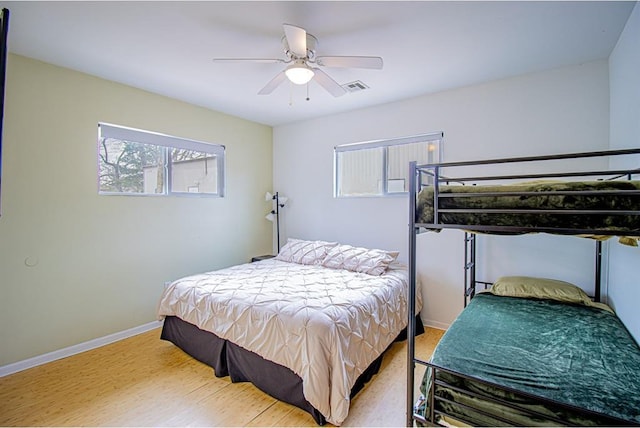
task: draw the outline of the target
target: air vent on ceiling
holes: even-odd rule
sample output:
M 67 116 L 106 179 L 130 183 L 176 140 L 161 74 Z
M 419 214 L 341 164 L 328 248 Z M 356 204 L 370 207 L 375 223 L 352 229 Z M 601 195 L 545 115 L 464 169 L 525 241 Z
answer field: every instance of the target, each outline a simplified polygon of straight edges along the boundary
M 357 81 L 352 82 L 342 85 L 343 88 L 349 92 L 357 92 L 365 90 L 369 88 L 369 87 L 359 80 Z

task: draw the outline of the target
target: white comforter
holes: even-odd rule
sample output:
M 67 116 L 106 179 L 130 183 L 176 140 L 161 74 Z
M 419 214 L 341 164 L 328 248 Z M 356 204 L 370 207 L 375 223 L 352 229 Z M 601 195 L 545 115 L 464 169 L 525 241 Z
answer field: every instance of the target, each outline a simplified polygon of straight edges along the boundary
M 158 309 L 158 317 L 175 316 L 226 339 L 271 361 L 289 368 L 302 378 L 304 397 L 333 424 L 340 425 L 345 419 L 349 410 L 351 389 L 359 375 L 387 348 L 406 325 L 408 277 L 406 267 L 393 267 L 380 277 L 343 270 L 291 263 L 271 259 L 182 278 L 168 285 L 164 290 Z M 422 307 L 418 292 L 417 311 Z

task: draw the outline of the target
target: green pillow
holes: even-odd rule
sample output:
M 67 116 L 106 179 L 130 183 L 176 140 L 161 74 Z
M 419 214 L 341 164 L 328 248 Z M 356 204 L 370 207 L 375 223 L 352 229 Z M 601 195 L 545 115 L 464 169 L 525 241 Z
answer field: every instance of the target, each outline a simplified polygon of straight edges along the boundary
M 576 303 L 590 306 L 592 302 L 588 295 L 580 288 L 570 283 L 558 280 L 521 276 L 506 276 L 498 279 L 491 288 L 491 293 L 495 295 L 504 296 L 529 298 L 548 299 L 572 303 Z

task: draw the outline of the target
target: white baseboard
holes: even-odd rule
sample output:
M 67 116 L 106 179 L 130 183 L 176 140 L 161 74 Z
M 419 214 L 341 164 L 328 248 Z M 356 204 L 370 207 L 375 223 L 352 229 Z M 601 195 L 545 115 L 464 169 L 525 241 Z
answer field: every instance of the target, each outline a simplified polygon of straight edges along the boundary
M 24 370 L 70 356 L 93 349 L 133 336 L 149 331 L 162 326 L 162 321 L 155 321 L 123 331 L 115 333 L 78 344 L 21 361 L 3 366 L 0 366 L 0 377 L 2 377 Z
M 449 328 L 450 324 L 442 323 L 437 321 L 429 320 L 423 320 L 423 324 L 427 327 L 431 327 L 443 330 L 447 330 Z

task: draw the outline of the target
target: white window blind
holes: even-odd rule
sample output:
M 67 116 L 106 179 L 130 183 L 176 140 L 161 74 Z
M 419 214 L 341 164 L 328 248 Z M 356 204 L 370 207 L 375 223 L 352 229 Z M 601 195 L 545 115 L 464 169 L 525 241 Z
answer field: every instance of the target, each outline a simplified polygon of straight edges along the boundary
M 220 197 L 224 196 L 224 184 L 225 146 L 208 143 L 147 131 L 103 123 L 98 123 L 98 156 L 99 194 L 142 195 L 162 195 L 195 194 Z
M 341 145 L 334 147 L 334 197 L 383 196 L 408 193 L 409 177 L 409 162 L 414 160 L 421 164 L 440 162 L 442 158 L 442 152 L 443 132 L 399 138 Z

